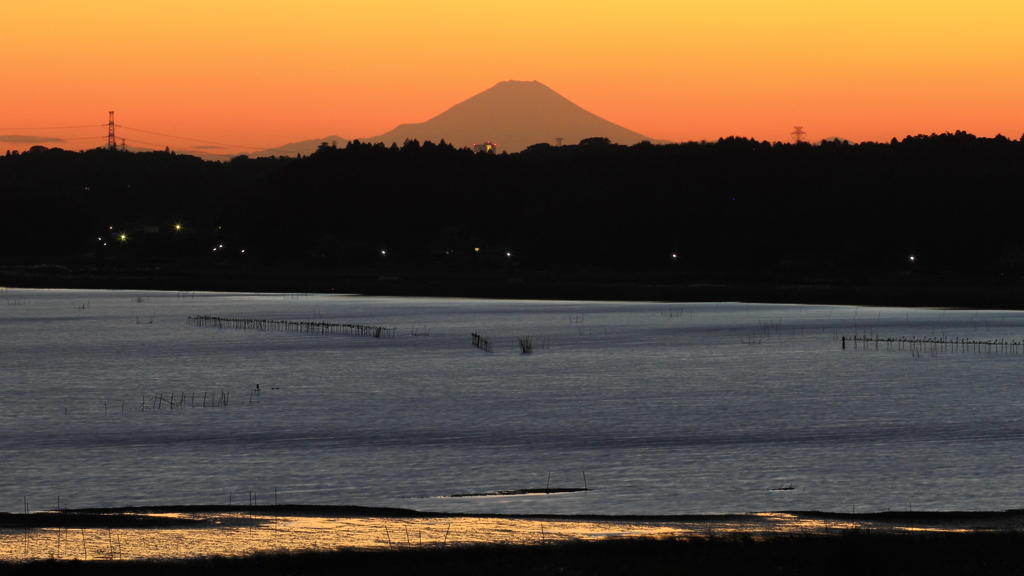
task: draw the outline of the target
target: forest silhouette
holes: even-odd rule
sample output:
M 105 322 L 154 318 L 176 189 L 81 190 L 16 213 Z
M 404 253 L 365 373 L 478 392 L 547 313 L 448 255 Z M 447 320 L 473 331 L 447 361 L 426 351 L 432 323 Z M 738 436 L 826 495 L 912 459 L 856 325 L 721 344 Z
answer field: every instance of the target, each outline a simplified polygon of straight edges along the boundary
M 132 153 L 100 149 L 78 152 L 41 148 L 0 157 L 0 265 L 56 264 L 100 269 L 197 263 L 265 269 L 286 266 L 322 270 L 392 270 L 438 273 L 485 270 L 534 275 L 584 272 L 615 278 L 655 271 L 664 278 L 730 274 L 746 277 L 792 276 L 853 277 L 908 274 L 1019 275 L 1024 264 L 1024 244 L 1017 223 L 1024 204 L 1024 142 L 1003 137 L 980 138 L 961 131 L 878 143 L 771 143 L 742 138 L 663 145 L 616 145 L 598 136 L 570 146 L 533 145 L 516 154 L 479 154 L 442 143 L 407 141 L 403 146 L 350 142 L 344 147 L 323 145 L 310 156 L 295 158 L 238 158 L 221 163 L 165 152 Z

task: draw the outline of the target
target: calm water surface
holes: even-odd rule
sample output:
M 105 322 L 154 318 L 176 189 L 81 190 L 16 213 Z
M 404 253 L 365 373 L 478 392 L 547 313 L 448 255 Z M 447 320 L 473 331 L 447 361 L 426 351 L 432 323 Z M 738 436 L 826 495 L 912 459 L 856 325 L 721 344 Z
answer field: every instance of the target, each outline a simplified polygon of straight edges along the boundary
M 0 289 L 0 511 L 53 509 L 58 499 L 69 507 L 247 502 L 251 491 L 263 503 L 281 503 L 382 505 L 441 511 L 532 513 L 669 514 L 808 509 L 843 511 L 993 509 L 1020 508 L 1024 489 L 1024 353 L 1013 351 L 888 350 L 886 345 L 842 349 L 837 335 L 1024 340 L 1024 314 L 1016 312 L 713 303 L 686 304 L 499 301 L 370 297 Z M 191 327 L 185 319 L 200 314 L 228 317 L 384 325 L 398 328 L 393 339 Z M 541 487 L 590 487 L 592 491 L 567 495 L 451 498 L 446 495 Z M 495 343 L 491 354 L 470 345 L 474 330 Z M 514 338 L 530 335 L 534 353 L 521 355 Z

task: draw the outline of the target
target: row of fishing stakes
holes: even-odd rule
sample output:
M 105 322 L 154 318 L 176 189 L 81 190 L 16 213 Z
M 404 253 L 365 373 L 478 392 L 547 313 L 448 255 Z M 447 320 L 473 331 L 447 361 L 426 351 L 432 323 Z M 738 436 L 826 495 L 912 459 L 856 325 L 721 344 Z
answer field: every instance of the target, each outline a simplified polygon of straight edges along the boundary
M 484 337 L 474 332 L 472 334 L 472 342 L 474 346 L 483 350 L 487 352 L 493 352 L 493 346 L 491 342 Z
M 877 351 L 883 344 L 886 350 L 907 350 L 911 351 L 998 353 L 1024 353 L 1024 341 L 1008 340 L 974 340 L 963 338 L 887 338 L 856 335 L 852 337 L 842 336 L 842 349 L 846 349 L 846 345 L 848 341 L 852 343 L 853 349 L 862 348 L 867 350 L 872 342 Z
M 181 392 L 180 397 L 176 397 L 176 394 L 172 393 L 169 398 L 164 398 L 162 394 L 147 398 L 143 396 L 142 401 L 138 409 L 139 411 L 163 409 L 163 404 L 168 404 L 169 409 L 189 407 L 187 404 L 186 392 Z M 197 397 L 195 392 L 191 393 L 190 403 L 190 407 L 195 408 L 198 407 L 228 407 L 229 395 L 226 391 L 221 391 L 219 396 L 204 391 L 200 405 L 197 406 Z M 124 412 L 125 408 L 124 402 L 122 402 L 121 411 Z
M 187 318 L 187 325 L 227 329 L 235 329 L 265 331 L 292 332 L 315 334 L 336 334 L 378 337 L 394 337 L 397 327 L 388 327 L 367 325 L 345 324 L 339 324 L 326 322 L 243 319 L 226 318 L 211 316 L 191 316 Z
M 533 349 L 532 337 L 526 336 L 513 339 L 510 343 L 511 349 L 514 351 L 517 341 L 521 354 L 531 354 Z M 473 331 L 472 336 L 472 345 L 486 352 L 493 352 L 493 343 L 483 336 Z M 543 345 L 544 348 L 548 347 L 548 343 L 546 339 Z

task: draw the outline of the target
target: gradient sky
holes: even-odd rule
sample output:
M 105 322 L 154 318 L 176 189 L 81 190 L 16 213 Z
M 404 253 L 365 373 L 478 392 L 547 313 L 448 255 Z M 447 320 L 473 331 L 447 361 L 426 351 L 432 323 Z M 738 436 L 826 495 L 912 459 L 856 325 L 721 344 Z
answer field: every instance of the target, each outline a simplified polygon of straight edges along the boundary
M 681 141 L 736 135 L 776 141 L 788 139 L 794 125 L 803 125 L 811 139 L 839 136 L 859 141 L 962 129 L 984 137 L 1000 133 L 1017 140 L 1024 131 L 1024 3 L 1019 0 L 844 0 L 518 0 L 514 2 L 445 0 L 167 1 L 36 0 L 5 2 L 0 15 L 0 135 L 77 138 L 58 145 L 72 150 L 103 145 L 106 128 L 37 130 L 42 127 L 106 124 L 109 109 L 123 126 L 237 146 L 208 151 L 236 152 L 335 134 L 347 139 L 378 135 L 402 123 L 423 121 L 503 80 L 538 80 L 589 111 L 652 138 Z M 193 148 L 203 143 L 124 130 L 129 146 Z M 33 143 L 0 141 L 0 149 L 25 149 Z

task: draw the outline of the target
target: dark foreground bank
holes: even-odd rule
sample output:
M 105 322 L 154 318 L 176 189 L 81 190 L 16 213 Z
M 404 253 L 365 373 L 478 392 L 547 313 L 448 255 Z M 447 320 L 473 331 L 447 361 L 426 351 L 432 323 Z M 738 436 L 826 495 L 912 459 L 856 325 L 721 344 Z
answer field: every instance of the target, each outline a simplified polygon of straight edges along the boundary
M 343 550 L 316 552 L 262 554 L 238 558 L 212 558 L 163 562 L 141 561 L 47 561 L 19 564 L 0 564 L 0 572 L 13 576 L 42 574 L 73 575 L 230 575 L 409 574 L 442 575 L 480 574 L 501 575 L 559 574 L 590 575 L 649 574 L 884 574 L 1024 574 L 1024 535 L 1018 532 L 893 535 L 854 531 L 832 536 L 774 536 L 761 539 L 743 535 L 678 539 L 628 539 L 535 546 L 488 545 L 372 552 Z
M 52 559 L 0 562 L 0 574 L 16 576 L 42 574 L 72 575 L 127 574 L 206 576 L 210 575 L 419 574 L 433 575 L 490 574 L 498 575 L 563 574 L 586 575 L 648 574 L 1024 574 L 1024 510 L 981 512 L 917 512 L 901 511 L 861 514 L 805 511 L 758 514 L 678 516 L 585 516 L 503 517 L 546 521 L 550 527 L 558 522 L 674 524 L 679 530 L 654 536 L 611 536 L 597 539 L 544 540 L 530 544 L 489 543 L 453 543 L 450 539 L 414 544 L 399 536 L 403 520 L 423 519 L 487 518 L 482 516 L 429 513 L 393 508 L 285 505 L 256 507 L 190 506 L 74 510 L 25 514 L 0 514 L 0 531 L 17 540 L 37 529 L 47 528 L 49 537 L 63 538 L 66 548 L 74 548 L 90 528 L 127 535 L 122 529 L 177 530 L 178 540 L 167 541 L 166 560 L 112 560 L 93 547 L 99 558 L 85 561 Z M 243 535 L 283 516 L 333 518 L 391 520 L 396 539 L 379 548 L 325 547 L 322 534 L 319 549 L 277 547 L 272 550 L 229 555 L 205 554 L 198 557 L 187 546 L 199 537 L 195 531 L 222 530 L 228 522 Z M 700 532 L 684 531 L 684 524 L 700 525 Z M 338 522 L 329 530 L 345 530 Z

